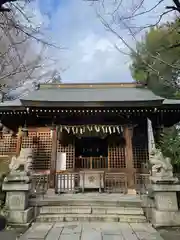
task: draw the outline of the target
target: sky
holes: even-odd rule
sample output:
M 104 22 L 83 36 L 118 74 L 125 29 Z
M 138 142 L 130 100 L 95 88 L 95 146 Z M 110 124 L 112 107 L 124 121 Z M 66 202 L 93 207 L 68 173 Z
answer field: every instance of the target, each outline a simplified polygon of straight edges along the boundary
M 97 9 L 101 12 L 102 16 L 108 19 L 108 11 L 112 11 L 112 0 L 105 0 L 106 4 L 106 12 L 97 6 L 83 0 L 38 0 L 34 3 L 34 7 L 36 14 L 36 21 L 41 22 L 44 28 L 44 35 L 46 39 L 64 48 L 60 50 L 52 48 L 48 48 L 48 54 L 56 58 L 57 60 L 57 68 L 61 74 L 62 82 L 66 83 L 71 82 L 133 82 L 129 68 L 130 62 L 129 56 L 118 51 L 113 45 L 117 45 L 120 51 L 127 53 L 128 51 L 125 45 L 114 35 L 111 32 L 107 31 L 97 16 Z M 142 22 L 145 23 L 156 21 L 157 17 L 164 9 L 164 5 L 163 5 L 150 14 L 140 19 L 136 19 L 133 23 L 139 26 Z M 121 25 L 118 29 L 118 31 L 126 40 L 131 46 L 136 45 L 126 30 L 124 30 Z M 127 13 L 131 11 L 132 2 L 140 1 L 127 0 L 123 6 L 122 11 Z M 151 8 L 158 0 L 152 0 L 150 1 L 146 1 L 147 3 L 144 7 L 144 9 Z

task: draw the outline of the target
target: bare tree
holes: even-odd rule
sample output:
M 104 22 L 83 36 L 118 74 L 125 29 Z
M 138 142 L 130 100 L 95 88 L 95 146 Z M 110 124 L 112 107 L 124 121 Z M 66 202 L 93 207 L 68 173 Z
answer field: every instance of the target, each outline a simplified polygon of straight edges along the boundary
M 151 7 L 147 7 L 147 0 L 126 0 L 111 0 L 113 1 L 105 0 L 100 0 L 94 1 L 90 1 L 96 12 L 97 16 L 106 29 L 108 31 L 115 35 L 120 42 L 124 44 L 128 51 L 123 51 L 119 48 L 118 44 L 114 44 L 115 48 L 121 53 L 131 56 L 132 53 L 140 58 L 139 52 L 137 51 L 136 46 L 138 43 L 139 39 L 149 28 L 159 26 L 157 25 L 162 24 L 163 18 L 168 16 L 171 12 L 171 18 L 172 20 L 172 15 L 177 18 L 179 17 L 180 9 L 180 0 L 171 0 L 172 5 L 167 5 L 167 2 L 164 0 L 157 0 Z M 147 53 L 154 61 L 150 63 L 144 59 L 140 59 L 148 68 L 150 72 L 154 72 L 159 78 L 159 79 L 163 79 L 158 70 L 156 69 L 155 64 L 158 61 L 171 67 L 175 70 L 179 70 L 180 67 L 175 64 L 169 62 L 160 58 L 158 53 L 153 54 L 147 50 Z M 172 45 L 163 47 L 162 51 L 166 51 L 173 48 L 180 46 L 180 42 L 176 42 L 178 43 Z M 164 82 L 168 85 L 170 80 L 164 78 Z M 176 29 L 171 29 L 177 31 L 180 35 L 179 27 Z M 148 24 L 148 16 L 151 20 Z
M 0 80 L 1 90 L 5 93 L 5 97 L 9 99 L 18 97 L 23 94 L 31 90 L 34 83 L 42 82 L 51 81 L 57 73 L 56 65 L 57 61 L 47 56 L 47 50 L 50 46 L 61 50 L 61 48 L 45 40 L 43 35 L 39 26 L 33 22 L 33 16 L 30 16 L 26 11 L 26 0 L 23 4 L 15 3 L 10 3 L 10 7 L 11 11 L 0 13 Z

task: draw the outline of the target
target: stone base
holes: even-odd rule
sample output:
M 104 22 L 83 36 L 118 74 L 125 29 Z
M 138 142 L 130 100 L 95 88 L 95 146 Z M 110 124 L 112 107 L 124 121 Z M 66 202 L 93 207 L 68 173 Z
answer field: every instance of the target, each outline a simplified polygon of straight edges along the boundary
M 152 184 L 150 188 L 151 191 L 156 192 L 180 192 L 180 184 L 168 184 L 164 183 L 166 184 Z
M 168 177 L 162 176 L 151 176 L 150 179 L 151 182 L 157 184 L 162 184 L 160 183 L 165 184 L 165 183 L 169 184 L 178 183 L 179 182 L 178 178 L 176 178 L 172 176 L 173 177 L 170 177 L 166 176 Z
M 23 171 L 14 171 L 16 172 L 11 172 L 8 176 L 4 178 L 4 182 L 11 182 L 9 183 L 20 182 L 29 183 L 31 181 L 31 177 L 27 175 L 27 173 Z
M 17 191 L 13 192 L 7 192 L 6 197 L 6 204 L 5 204 L 7 208 L 7 209 L 12 210 L 25 210 L 28 206 L 28 192 L 24 192 Z
M 155 204 L 157 210 L 170 212 L 173 211 L 178 211 L 178 205 L 176 192 L 154 192 L 154 196 Z
M 176 212 L 178 211 L 167 212 L 165 211 L 161 211 L 154 209 L 152 209 L 152 216 L 151 220 L 154 227 L 161 227 L 176 226 L 180 226 L 180 211 Z
M 148 196 L 153 199 L 157 210 L 170 212 L 173 211 L 178 211 L 178 205 L 177 196 L 177 192 L 180 192 L 180 184 L 153 184 L 152 183 L 151 188 L 148 189 Z
M 31 189 L 31 185 L 29 182 L 28 184 L 19 182 L 20 183 L 16 182 L 13 182 L 15 183 L 3 183 L 2 187 L 3 191 L 9 191 L 13 192 L 18 191 L 29 191 Z
M 22 224 L 26 224 L 31 222 L 33 220 L 34 216 L 34 210 L 32 206 L 31 208 L 29 208 L 25 210 L 21 211 L 17 210 L 8 211 L 8 218 L 7 216 L 8 223 Z

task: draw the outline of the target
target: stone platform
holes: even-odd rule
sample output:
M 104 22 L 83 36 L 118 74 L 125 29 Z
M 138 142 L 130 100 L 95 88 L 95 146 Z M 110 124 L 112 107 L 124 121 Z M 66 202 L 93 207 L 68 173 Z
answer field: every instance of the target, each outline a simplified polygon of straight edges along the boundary
M 148 223 L 130 223 L 132 224 L 124 223 L 99 223 L 101 222 L 93 223 L 81 223 L 73 222 L 71 223 L 35 223 L 25 234 L 21 236 L 19 240 L 30 240 L 34 239 L 49 240 L 156 240 L 163 240 L 159 233 Z
M 137 195 L 127 195 L 116 193 L 118 194 L 110 193 L 111 194 L 105 193 L 100 193 L 96 192 L 88 193 L 77 193 L 69 194 L 71 193 L 57 195 L 53 192 L 55 191 L 50 189 L 44 196 L 40 196 L 36 198 L 30 198 L 29 202 L 31 206 L 46 206 L 71 205 L 73 202 L 73 205 L 80 205 L 80 206 L 89 204 L 93 204 L 97 203 L 98 204 L 102 204 L 111 205 L 112 203 L 117 205 L 133 207 L 141 207 L 141 202 L 142 202 L 139 196 Z
M 37 215 L 36 221 L 41 222 L 71 222 L 75 221 L 80 222 L 84 221 L 89 222 L 146 222 L 146 218 L 144 214 L 143 210 L 141 206 L 141 201 L 139 196 L 131 195 L 112 194 L 102 193 L 88 193 L 66 194 L 56 195 L 49 191 L 43 198 L 31 199 L 30 201 L 30 205 L 35 207 L 36 217 Z

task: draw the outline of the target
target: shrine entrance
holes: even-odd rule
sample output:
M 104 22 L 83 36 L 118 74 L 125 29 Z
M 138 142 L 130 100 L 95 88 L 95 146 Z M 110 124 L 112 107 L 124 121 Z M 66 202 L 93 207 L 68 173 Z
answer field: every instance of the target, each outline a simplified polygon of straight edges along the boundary
M 108 145 L 107 138 L 93 137 L 83 137 L 81 138 L 76 138 L 75 143 L 75 169 L 97 169 L 108 168 Z

